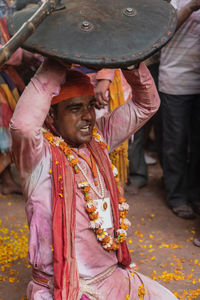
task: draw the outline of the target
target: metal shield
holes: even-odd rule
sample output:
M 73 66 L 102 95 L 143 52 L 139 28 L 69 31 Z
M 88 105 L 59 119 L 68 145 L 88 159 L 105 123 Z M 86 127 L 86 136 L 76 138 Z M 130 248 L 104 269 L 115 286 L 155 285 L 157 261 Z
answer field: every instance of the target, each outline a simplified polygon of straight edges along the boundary
M 176 27 L 177 18 L 175 10 L 170 4 L 163 0 L 105 0 L 64 0 L 55 11 L 50 14 L 27 40 L 22 46 L 29 51 L 40 53 L 45 56 L 48 56 L 60 58 L 70 63 L 76 63 L 90 67 L 103 68 L 123 68 L 141 61 L 147 58 L 153 54 L 164 45 L 172 37 Z M 37 6 L 17 12 L 8 18 L 7 23 L 9 32 L 12 37 L 25 21 L 26 21 L 35 13 L 39 6 Z

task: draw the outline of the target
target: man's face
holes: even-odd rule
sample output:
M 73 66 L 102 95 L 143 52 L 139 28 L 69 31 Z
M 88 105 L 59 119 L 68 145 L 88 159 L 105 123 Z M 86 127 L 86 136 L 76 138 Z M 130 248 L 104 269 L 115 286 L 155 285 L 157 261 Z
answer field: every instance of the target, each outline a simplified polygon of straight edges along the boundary
M 91 96 L 82 96 L 84 97 L 79 97 L 68 99 L 58 103 L 57 107 L 57 111 L 54 117 L 54 124 L 56 128 L 61 135 L 69 145 L 73 147 L 77 147 L 84 143 L 89 143 L 92 137 L 93 128 L 95 124 L 96 119 L 95 108 L 95 104 L 96 100 Z

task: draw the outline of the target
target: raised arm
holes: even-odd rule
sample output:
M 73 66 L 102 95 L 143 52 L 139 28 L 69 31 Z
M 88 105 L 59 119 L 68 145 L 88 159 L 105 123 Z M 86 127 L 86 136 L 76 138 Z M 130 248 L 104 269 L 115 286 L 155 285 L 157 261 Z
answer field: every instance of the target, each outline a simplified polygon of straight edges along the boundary
M 160 99 L 153 79 L 148 69 L 143 62 L 141 63 L 138 69 L 131 71 L 122 71 L 125 77 L 132 89 L 132 100 L 121 106 L 120 106 L 110 113 L 97 120 L 97 126 L 103 135 L 104 139 L 110 147 L 110 152 L 117 147 L 134 133 L 147 122 L 158 109 L 160 104 Z
M 177 18 L 178 18 L 176 30 L 177 31 L 182 24 L 189 18 L 192 13 L 200 9 L 200 0 L 191 0 L 191 1 L 184 5 L 177 13 Z
M 54 95 L 59 93 L 61 83 L 65 80 L 66 68 L 58 63 L 46 60 L 41 66 L 24 91 L 19 100 L 10 123 L 10 129 L 12 137 L 12 151 L 15 162 L 22 176 L 24 172 L 29 173 L 33 170 L 42 157 L 44 149 L 43 140 L 43 136 L 41 130 L 45 119 L 48 113 L 51 104 L 51 100 Z

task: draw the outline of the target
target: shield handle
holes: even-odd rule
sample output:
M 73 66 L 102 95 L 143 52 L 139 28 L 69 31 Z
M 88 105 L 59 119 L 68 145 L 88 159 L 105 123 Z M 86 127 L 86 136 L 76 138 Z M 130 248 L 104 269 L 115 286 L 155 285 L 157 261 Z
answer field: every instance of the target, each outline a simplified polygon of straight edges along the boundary
M 61 0 L 46 0 L 38 9 L 33 15 L 32 17 L 27 20 L 13 36 L 0 50 L 0 67 L 9 60 L 9 59 L 14 52 L 32 35 L 36 29 L 44 20 L 47 16 L 53 12 L 53 11 L 58 10 L 65 8 L 65 5 L 61 3 Z

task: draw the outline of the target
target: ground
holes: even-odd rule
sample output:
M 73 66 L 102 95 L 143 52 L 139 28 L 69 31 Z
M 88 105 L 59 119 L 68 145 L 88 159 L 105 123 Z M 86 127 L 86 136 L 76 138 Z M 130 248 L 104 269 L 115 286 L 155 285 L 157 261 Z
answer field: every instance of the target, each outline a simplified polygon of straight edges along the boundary
M 133 223 L 129 231 L 128 243 L 133 262 L 136 264 L 138 271 L 158 281 L 174 292 L 179 299 L 200 299 L 200 248 L 193 246 L 193 236 L 200 234 L 200 217 L 193 221 L 185 220 L 176 217 L 167 206 L 165 199 L 165 195 L 161 179 L 162 173 L 158 164 L 149 168 L 149 184 L 141 190 L 137 196 L 126 195 L 130 207 L 129 218 Z M 28 230 L 24 210 L 25 203 L 22 197 L 15 195 L 5 197 L 0 195 L 0 300 L 25 300 L 26 286 L 31 277 L 31 269 L 26 260 L 28 245 Z

